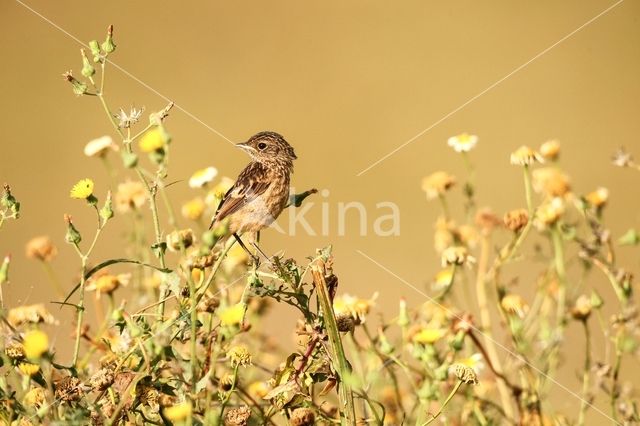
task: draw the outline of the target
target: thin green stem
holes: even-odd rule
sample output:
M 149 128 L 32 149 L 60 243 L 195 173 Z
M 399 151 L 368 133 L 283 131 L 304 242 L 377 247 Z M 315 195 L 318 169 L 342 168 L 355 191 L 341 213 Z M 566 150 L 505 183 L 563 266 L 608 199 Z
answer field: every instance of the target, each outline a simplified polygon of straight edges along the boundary
M 590 396 L 588 395 L 590 383 L 591 357 L 591 335 L 587 319 L 582 320 L 585 337 L 585 357 L 583 377 L 582 396 L 582 400 L 579 413 L 578 424 L 581 426 L 585 424 L 585 417 L 587 409 L 589 405 L 588 401 Z
M 431 423 L 436 420 L 436 418 L 440 416 L 445 408 L 449 403 L 457 392 L 461 386 L 463 382 L 459 379 L 458 381 L 448 396 L 439 409 L 436 413 L 432 415 L 431 419 L 421 425 L 424 426 L 428 425 Z

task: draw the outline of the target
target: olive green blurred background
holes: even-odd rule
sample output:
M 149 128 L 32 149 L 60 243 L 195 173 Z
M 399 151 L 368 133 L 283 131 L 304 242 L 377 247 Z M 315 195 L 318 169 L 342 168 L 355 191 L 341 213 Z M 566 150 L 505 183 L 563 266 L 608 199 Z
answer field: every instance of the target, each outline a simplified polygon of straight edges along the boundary
M 341 291 L 367 296 L 378 290 L 380 307 L 392 316 L 402 295 L 417 307 L 425 298 L 356 252 L 360 250 L 422 290 L 440 266 L 431 241 L 439 206 L 427 202 L 420 188 L 421 177 L 441 168 L 465 178 L 463 160 L 445 145 L 448 137 L 464 131 L 479 135 L 481 141 L 471 156 L 477 168 L 479 205 L 490 205 L 499 214 L 524 204 L 520 169 L 509 165 L 509 153 L 522 144 L 536 146 L 553 137 L 562 141 L 562 163 L 571 176 L 575 193 L 582 194 L 604 185 L 611 190 L 607 219 L 615 236 L 639 224 L 638 173 L 612 167 L 609 156 L 621 145 L 640 156 L 640 2 L 627 0 L 428 131 L 424 135 L 359 177 L 358 173 L 612 5 L 612 1 L 506 1 L 484 2 L 373 1 L 181 2 L 121 1 L 101 2 L 31 0 L 26 3 L 56 25 L 83 41 L 103 38 L 107 24 L 114 24 L 117 49 L 112 60 L 153 89 L 147 88 L 113 67 L 108 71 L 106 93 L 112 107 L 145 106 L 149 112 L 165 107 L 167 97 L 177 103 L 166 124 L 174 137 L 169 180 L 185 180 L 169 189 L 176 206 L 195 195 L 185 182 L 194 170 L 213 164 L 224 175 L 235 177 L 248 159 L 208 126 L 236 142 L 258 131 L 268 129 L 283 133 L 299 154 L 293 182 L 297 189 L 329 189 L 329 196 L 314 199 L 330 204 L 330 235 L 288 237 L 274 232 L 263 233 L 263 245 L 269 253 L 281 250 L 301 260 L 319 247 L 334 243 Z M 49 234 L 58 245 L 59 255 L 53 265 L 66 286 L 71 283 L 79 265 L 74 251 L 64 243 L 63 213 L 73 214 L 79 228 L 88 235 L 96 218 L 83 203 L 68 198 L 69 187 L 82 177 L 94 178 L 97 195 L 103 198 L 110 181 L 98 160 L 85 158 L 81 149 L 90 139 L 113 132 L 95 98 L 76 98 L 60 75 L 69 68 L 80 74 L 79 43 L 15 1 L 0 1 L 0 118 L 1 126 L 0 180 L 10 183 L 23 206 L 22 218 L 0 229 L 0 253 L 13 253 L 11 281 L 4 289 L 9 305 L 52 301 L 56 298 L 40 265 L 24 258 L 24 244 L 34 235 Z M 401 208 L 401 236 L 382 238 L 371 234 L 376 202 L 393 201 Z M 355 214 L 345 236 L 337 236 L 337 202 L 361 201 L 368 209 L 368 236 L 360 236 Z M 96 258 L 119 257 L 123 218 L 117 218 L 112 231 L 97 247 Z M 637 250 L 621 250 L 621 262 L 638 269 Z M 568 388 L 579 389 L 573 366 L 562 373 Z M 590 283 L 610 298 L 610 287 L 595 273 Z M 321 207 L 317 204 L 306 217 L 320 231 Z M 273 316 L 293 321 L 296 316 L 287 309 L 275 309 Z M 532 286 L 537 272 L 520 277 L 520 286 Z M 63 323 L 57 338 L 66 344 L 71 329 Z M 568 408 L 577 407 L 577 401 L 560 392 Z M 459 190 L 451 203 L 462 205 Z M 289 331 L 279 325 L 288 342 Z M 583 361 L 579 351 L 573 365 Z

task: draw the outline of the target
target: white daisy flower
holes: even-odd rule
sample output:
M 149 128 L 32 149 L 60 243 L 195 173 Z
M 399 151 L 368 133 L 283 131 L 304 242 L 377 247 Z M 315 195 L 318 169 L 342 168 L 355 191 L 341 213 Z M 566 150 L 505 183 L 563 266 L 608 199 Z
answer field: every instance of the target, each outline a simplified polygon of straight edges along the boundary
M 94 139 L 87 143 L 84 149 L 84 154 L 89 157 L 100 156 L 106 154 L 108 150 L 118 151 L 118 146 L 114 143 L 112 138 L 109 135 Z
M 462 134 L 448 138 L 448 145 L 454 149 L 457 153 L 464 152 L 468 152 L 475 147 L 478 142 L 478 136 L 466 133 L 462 133 Z
M 213 179 L 218 175 L 218 170 L 214 167 L 209 167 L 202 169 L 198 170 L 190 177 L 189 182 L 189 186 L 192 188 L 201 188 L 213 181 Z

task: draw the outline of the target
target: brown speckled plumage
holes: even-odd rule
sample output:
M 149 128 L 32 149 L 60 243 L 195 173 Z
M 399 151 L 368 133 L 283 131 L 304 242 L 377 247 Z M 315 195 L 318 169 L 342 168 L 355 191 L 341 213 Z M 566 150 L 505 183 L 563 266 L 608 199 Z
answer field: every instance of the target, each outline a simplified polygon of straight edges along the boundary
M 290 176 L 293 171 L 293 160 L 297 158 L 293 149 L 280 134 L 272 132 L 262 132 L 252 136 L 247 142 L 237 145 L 249 153 L 252 160 L 239 175 L 235 183 L 222 200 L 212 221 L 211 228 L 226 218 L 229 218 L 229 230 L 233 233 L 256 232 L 270 225 L 280 214 L 287 204 L 289 197 Z

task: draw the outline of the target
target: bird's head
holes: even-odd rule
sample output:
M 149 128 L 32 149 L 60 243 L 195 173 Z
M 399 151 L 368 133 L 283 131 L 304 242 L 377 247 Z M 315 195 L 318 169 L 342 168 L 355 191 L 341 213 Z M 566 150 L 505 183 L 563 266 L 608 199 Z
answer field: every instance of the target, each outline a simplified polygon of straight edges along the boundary
M 293 149 L 289 144 L 280 134 L 273 132 L 265 131 L 252 136 L 248 141 L 235 145 L 247 152 L 253 160 L 262 163 L 282 163 L 292 165 L 293 160 L 297 158 Z

